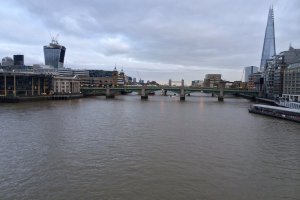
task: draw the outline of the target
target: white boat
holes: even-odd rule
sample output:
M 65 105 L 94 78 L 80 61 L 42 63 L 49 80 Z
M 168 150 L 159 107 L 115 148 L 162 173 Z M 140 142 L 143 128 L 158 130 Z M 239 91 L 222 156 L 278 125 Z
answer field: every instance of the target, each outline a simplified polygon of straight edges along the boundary
M 270 116 L 283 119 L 289 120 L 297 122 L 300 122 L 300 110 L 296 109 L 286 108 L 274 106 L 264 105 L 259 104 L 255 104 L 249 107 L 251 108 L 248 109 L 250 113 L 254 113 L 264 115 Z
M 294 109 L 299 109 L 300 111 L 300 104 L 299 102 L 289 101 L 280 100 L 278 105 L 282 106 L 283 107 Z

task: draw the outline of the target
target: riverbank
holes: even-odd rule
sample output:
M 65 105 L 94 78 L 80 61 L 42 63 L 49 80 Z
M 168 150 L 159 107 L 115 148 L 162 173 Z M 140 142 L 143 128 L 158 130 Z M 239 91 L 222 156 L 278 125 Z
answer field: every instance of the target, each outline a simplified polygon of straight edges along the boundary
M 51 100 L 62 100 L 75 99 L 85 97 L 81 94 L 68 94 L 64 95 L 56 95 L 38 96 L 21 96 L 23 97 L 17 96 L 0 96 L 0 103 L 11 103 L 28 102 L 42 101 Z

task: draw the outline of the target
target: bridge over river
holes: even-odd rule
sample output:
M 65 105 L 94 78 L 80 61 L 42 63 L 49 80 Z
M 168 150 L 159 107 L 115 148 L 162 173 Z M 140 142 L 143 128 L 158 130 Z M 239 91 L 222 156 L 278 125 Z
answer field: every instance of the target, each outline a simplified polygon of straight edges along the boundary
M 225 84 L 220 84 L 219 87 L 213 88 L 198 87 L 176 86 L 123 86 L 106 88 L 102 87 L 85 87 L 81 88 L 81 92 L 86 96 L 93 95 L 104 95 L 108 98 L 114 98 L 116 95 L 124 93 L 136 92 L 141 95 L 141 99 L 148 99 L 149 93 L 157 91 L 162 91 L 166 96 L 167 91 L 171 91 L 180 95 L 180 101 L 184 101 L 187 95 L 191 93 L 196 92 L 210 93 L 217 96 L 219 101 L 224 101 L 224 94 L 240 95 L 250 97 L 254 97 L 253 98 L 258 96 L 259 92 L 255 90 L 236 89 L 230 88 L 225 88 Z

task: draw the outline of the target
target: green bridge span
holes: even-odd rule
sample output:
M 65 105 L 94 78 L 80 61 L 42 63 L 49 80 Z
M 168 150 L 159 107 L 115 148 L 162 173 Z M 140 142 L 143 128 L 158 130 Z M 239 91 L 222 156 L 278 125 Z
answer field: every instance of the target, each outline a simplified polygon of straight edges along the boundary
M 188 94 L 195 92 L 199 92 L 216 94 L 218 97 L 219 101 L 223 101 L 225 93 L 226 94 L 241 95 L 249 97 L 257 97 L 260 91 L 252 90 L 226 88 L 221 86 L 217 88 L 194 87 L 176 86 L 123 86 L 121 87 L 112 87 L 108 88 L 100 87 L 85 87 L 81 88 L 82 95 L 83 94 L 88 96 L 91 95 L 106 95 L 107 98 L 112 98 L 116 95 L 124 93 L 134 92 L 138 92 L 141 96 L 142 99 L 148 99 L 148 94 L 151 92 L 159 91 L 163 91 L 166 93 L 167 91 L 171 91 L 180 95 L 180 100 L 185 100 L 185 96 Z

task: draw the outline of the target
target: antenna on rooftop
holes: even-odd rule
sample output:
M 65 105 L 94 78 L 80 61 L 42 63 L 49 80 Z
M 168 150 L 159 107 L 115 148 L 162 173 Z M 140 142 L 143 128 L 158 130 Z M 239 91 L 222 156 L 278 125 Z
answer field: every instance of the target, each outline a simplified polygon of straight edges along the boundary
M 56 34 L 56 36 L 53 36 L 50 31 L 49 34 L 51 39 L 51 43 L 56 44 L 58 44 L 58 40 L 59 34 L 60 33 Z

